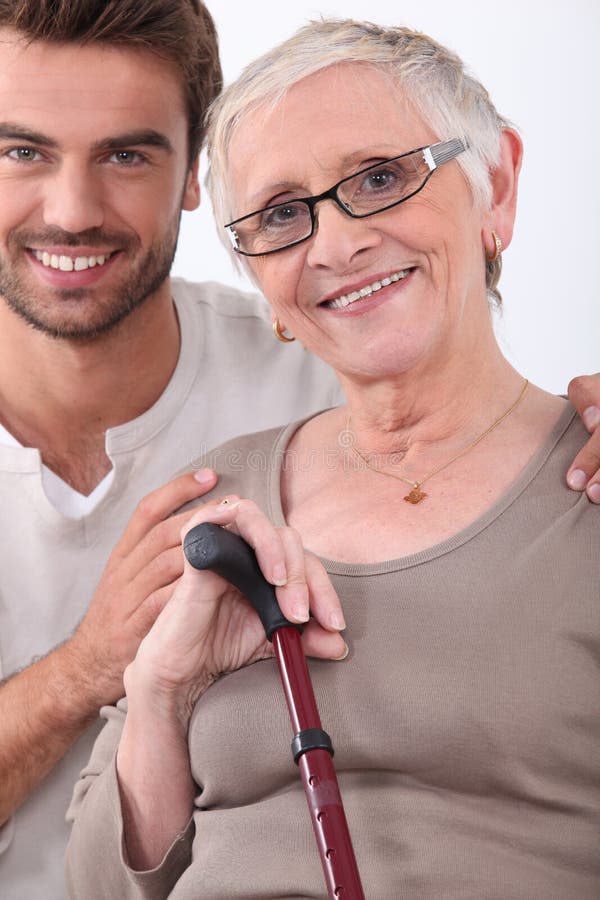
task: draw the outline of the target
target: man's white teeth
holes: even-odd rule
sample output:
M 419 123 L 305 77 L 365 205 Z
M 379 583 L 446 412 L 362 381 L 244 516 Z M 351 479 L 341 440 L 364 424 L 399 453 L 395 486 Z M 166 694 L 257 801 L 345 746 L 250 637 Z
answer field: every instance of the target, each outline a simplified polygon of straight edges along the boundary
M 84 256 L 72 257 L 64 255 L 49 254 L 47 251 L 35 250 L 34 254 L 37 260 L 41 262 L 43 266 L 59 270 L 64 272 L 81 271 L 97 266 L 103 266 L 111 254 L 92 256 Z
M 392 274 L 363 287 L 359 290 L 348 293 L 325 303 L 324 305 L 330 308 L 343 308 L 362 298 L 366 297 L 393 283 L 403 279 L 410 273 L 411 269 L 406 269 Z

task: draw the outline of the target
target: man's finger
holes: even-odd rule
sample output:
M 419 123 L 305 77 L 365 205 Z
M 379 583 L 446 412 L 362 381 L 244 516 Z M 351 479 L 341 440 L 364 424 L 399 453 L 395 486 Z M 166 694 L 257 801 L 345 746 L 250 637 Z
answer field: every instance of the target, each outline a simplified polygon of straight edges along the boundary
M 178 583 L 180 579 L 177 579 L 171 583 L 165 585 L 148 596 L 135 613 L 134 620 L 136 629 L 141 638 L 145 636 L 152 626 L 166 605 L 172 597 Z
M 600 428 L 597 428 L 583 448 L 577 455 L 567 474 L 567 484 L 574 490 L 581 491 L 586 490 L 591 502 L 600 503 Z
M 151 530 L 156 525 L 185 504 L 202 496 L 214 487 L 217 481 L 217 476 L 212 470 L 202 469 L 195 472 L 181 475 L 147 495 L 139 502 L 123 534 L 113 552 L 115 556 L 126 557 Z
M 130 587 L 131 597 L 140 598 L 132 611 L 135 615 L 135 609 L 143 605 L 148 597 L 177 581 L 183 573 L 184 567 L 184 558 L 181 543 L 166 549 L 152 559 L 136 576 L 131 583 Z
M 586 492 L 589 498 L 593 503 L 600 504 L 600 478 L 597 474 L 587 485 Z
M 594 375 L 580 376 L 573 379 L 568 386 L 568 395 L 570 401 L 576 409 L 590 433 L 595 431 L 600 423 L 600 372 Z

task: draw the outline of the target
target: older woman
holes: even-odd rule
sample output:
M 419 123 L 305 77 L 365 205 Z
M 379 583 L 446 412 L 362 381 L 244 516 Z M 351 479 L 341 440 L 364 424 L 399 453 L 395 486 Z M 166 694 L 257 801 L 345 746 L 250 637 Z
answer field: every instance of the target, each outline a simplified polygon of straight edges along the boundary
M 299 621 L 314 613 L 304 637 L 307 653 L 344 662 L 310 661 L 324 722 L 335 738 L 338 775 L 367 897 L 455 900 L 591 900 L 600 896 L 599 550 L 598 508 L 563 485 L 564 472 L 584 433 L 568 403 L 529 384 L 502 356 L 493 334 L 489 299 L 497 301 L 501 254 L 512 238 L 522 143 L 457 57 L 422 34 L 350 21 L 313 23 L 248 69 L 217 103 L 211 125 L 212 193 L 236 251 L 271 304 L 278 338 L 297 338 L 335 368 L 348 404 L 282 429 L 236 440 L 210 457 L 221 473 L 220 496 L 194 516 L 236 529 L 252 543 L 287 615 Z M 254 615 L 240 596 L 215 575 L 188 570 L 125 676 L 130 711 L 114 710 L 73 799 L 74 831 L 67 865 L 74 898 L 305 898 L 325 896 L 300 782 L 286 751 L 289 727 L 274 665 L 269 653 Z M 347 631 L 336 596 L 315 556 L 304 552 L 299 538 L 323 563 L 344 606 Z

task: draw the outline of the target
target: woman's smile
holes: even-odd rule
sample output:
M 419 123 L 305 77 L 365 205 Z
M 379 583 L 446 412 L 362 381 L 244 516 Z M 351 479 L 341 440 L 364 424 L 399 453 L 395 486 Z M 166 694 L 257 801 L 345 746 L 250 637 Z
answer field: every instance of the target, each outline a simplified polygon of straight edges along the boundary
M 369 282 L 344 288 L 344 292 L 323 301 L 318 305 L 331 309 L 346 309 L 357 304 L 357 308 L 363 308 L 363 304 L 358 302 L 369 298 L 373 295 L 382 292 L 382 297 L 387 297 L 388 293 L 384 289 L 406 279 L 415 269 L 411 267 L 398 270 L 382 277 L 378 277 Z

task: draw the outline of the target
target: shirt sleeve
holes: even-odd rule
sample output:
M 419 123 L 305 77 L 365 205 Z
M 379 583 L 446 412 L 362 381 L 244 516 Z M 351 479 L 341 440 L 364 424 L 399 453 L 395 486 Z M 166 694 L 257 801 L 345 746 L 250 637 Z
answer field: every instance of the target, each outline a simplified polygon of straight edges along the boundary
M 149 871 L 135 871 L 129 866 L 124 838 L 123 817 L 116 768 L 116 752 L 126 713 L 126 701 L 122 700 L 116 707 L 104 707 L 100 713 L 107 721 L 94 746 L 90 760 L 75 787 L 67 818 L 73 825 L 65 861 L 66 879 L 69 896 L 73 900 L 115 900 L 165 900 L 191 861 L 191 847 L 195 829 L 191 818 L 182 834 L 177 835 L 158 866 Z

